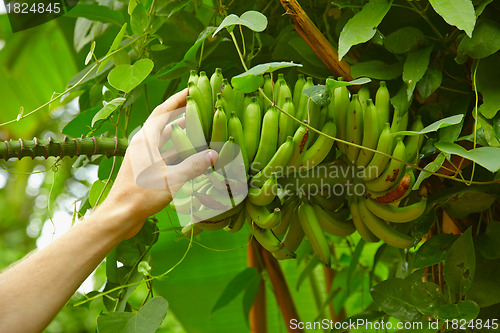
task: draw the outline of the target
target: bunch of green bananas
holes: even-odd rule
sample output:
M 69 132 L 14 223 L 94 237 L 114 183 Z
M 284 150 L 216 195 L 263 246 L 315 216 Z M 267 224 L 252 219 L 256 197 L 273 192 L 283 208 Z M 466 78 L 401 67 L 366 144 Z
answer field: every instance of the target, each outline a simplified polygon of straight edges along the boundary
M 187 100 L 185 131 L 176 125 L 172 125 L 172 140 L 179 156 L 183 158 L 208 147 L 218 151 L 220 158 L 212 170 L 202 177 L 184 185 L 180 192 L 184 197 L 176 198 L 171 205 L 178 214 L 188 216 L 191 221 L 182 228 L 182 233 L 188 237 L 206 230 L 224 230 L 237 233 L 247 222 L 254 238 L 278 259 L 295 258 L 295 252 L 306 236 L 315 252 L 325 265 L 330 266 L 331 250 L 326 233 L 342 238 L 356 231 L 367 241 L 382 240 L 391 245 L 404 248 L 413 246 L 414 240 L 394 229 L 389 222 L 405 222 L 413 220 L 422 214 L 426 204 L 425 200 L 407 207 L 399 207 L 389 204 L 409 194 L 414 176 L 410 169 L 406 169 L 404 164 L 387 156 L 346 144 L 338 144 L 338 152 L 333 140 L 295 122 L 290 115 L 329 136 L 379 151 L 403 161 L 413 161 L 422 142 L 410 136 L 405 142 L 391 134 L 406 129 L 408 118 L 407 113 L 401 117 L 395 112 L 391 127 L 388 122 L 389 114 L 389 93 L 383 82 L 377 92 L 375 105 L 371 100 L 367 89 L 362 88 L 358 94 L 350 96 L 346 87 L 339 87 L 331 91 L 332 98 L 328 105 L 320 106 L 302 92 L 315 85 L 311 79 L 300 75 L 292 90 L 281 73 L 275 83 L 269 75 L 265 75 L 263 87 L 255 93 L 245 94 L 233 88 L 218 68 L 209 79 L 205 73 L 192 71 L 188 81 L 189 96 Z M 311 172 L 323 165 L 331 165 L 339 161 L 360 171 L 354 178 L 365 185 L 366 189 L 361 195 L 330 195 L 320 191 L 315 195 L 283 187 L 282 178 L 301 177 L 301 172 Z M 423 126 L 418 118 L 411 129 L 420 130 Z

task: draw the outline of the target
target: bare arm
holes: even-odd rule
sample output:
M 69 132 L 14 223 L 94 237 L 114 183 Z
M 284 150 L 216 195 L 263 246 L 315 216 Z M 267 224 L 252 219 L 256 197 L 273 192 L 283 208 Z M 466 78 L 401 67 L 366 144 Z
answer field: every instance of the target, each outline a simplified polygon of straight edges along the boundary
M 0 316 L 0 332 L 40 332 L 47 326 L 91 272 L 95 269 L 110 251 L 122 241 L 135 235 L 141 228 L 146 218 L 164 208 L 172 199 L 176 186 L 164 189 L 147 189 L 136 185 L 130 154 L 132 149 L 138 149 L 131 145 L 126 154 L 116 180 L 106 200 L 82 223 L 75 226 L 44 249 L 33 253 L 11 267 L 0 275 L 0 299 L 3 307 Z M 190 157 L 177 166 L 168 168 L 169 182 L 178 185 L 203 173 L 218 158 L 214 151 L 199 153 Z M 161 116 L 184 105 L 187 92 L 184 90 L 157 107 L 148 121 L 156 116 Z M 162 130 L 167 127 L 163 125 L 155 129 Z

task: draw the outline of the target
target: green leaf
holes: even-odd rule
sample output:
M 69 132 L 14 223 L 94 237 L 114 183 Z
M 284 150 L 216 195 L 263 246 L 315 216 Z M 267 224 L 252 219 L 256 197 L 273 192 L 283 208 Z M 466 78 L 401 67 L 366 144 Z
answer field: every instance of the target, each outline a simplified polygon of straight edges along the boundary
M 424 75 L 417 84 L 417 89 L 421 96 L 424 101 L 433 93 L 438 89 L 442 82 L 442 73 L 440 70 L 433 68 L 428 68 Z
M 260 64 L 255 66 L 251 68 L 247 71 L 232 78 L 231 83 L 233 87 L 245 93 L 249 93 L 254 91 L 263 85 L 264 81 L 263 74 L 273 72 L 279 69 L 291 67 L 302 67 L 302 65 L 289 62 L 269 62 L 271 63 Z
M 351 74 L 353 78 L 356 78 L 364 76 L 380 80 L 391 80 L 398 77 L 402 74 L 403 69 L 401 63 L 395 63 L 389 65 L 379 60 L 370 60 L 370 61 L 355 63 L 351 68 Z
M 474 319 L 479 315 L 480 309 L 478 305 L 474 302 L 470 300 L 460 301 L 460 302 L 456 304 L 446 304 L 442 306 L 439 310 L 439 318 L 446 320 L 464 320 L 468 322 Z
M 297 280 L 296 290 L 298 291 L 303 282 L 312 274 L 314 269 L 320 262 L 319 258 L 317 256 L 313 256 L 304 269 L 301 271 L 299 276 Z
M 390 52 L 396 54 L 402 54 L 410 52 L 415 50 L 419 48 L 426 39 L 425 34 L 419 29 L 411 26 L 407 26 L 399 29 L 385 37 L 384 42 L 384 47 Z
M 369 322 L 375 321 L 376 320 L 384 316 L 386 314 L 383 312 L 379 311 L 375 311 L 371 310 L 373 311 L 368 311 L 360 313 L 344 319 L 334 326 L 340 328 L 335 328 L 330 331 L 330 333 L 339 333 L 344 332 L 346 331 L 345 327 L 349 327 L 348 325 L 358 321 Z
M 480 18 L 478 21 L 473 33 L 472 38 L 465 36 L 460 43 L 457 50 L 457 54 L 468 55 L 475 59 L 485 58 L 497 52 L 500 48 L 500 23 L 487 18 Z
M 212 314 L 219 309 L 227 305 L 239 295 L 242 291 L 246 289 L 249 284 L 259 276 L 258 271 L 253 267 L 249 267 L 244 270 L 234 277 L 228 284 L 223 291 L 221 295 L 217 300 L 214 306 L 211 311 Z
M 440 262 L 445 259 L 448 250 L 455 241 L 457 240 L 458 236 L 450 234 L 439 234 L 432 237 L 425 241 L 417 251 L 414 257 L 413 267 L 415 269 L 428 267 L 436 264 Z
M 183 8 L 193 0 L 172 0 L 170 1 L 160 2 L 157 6 L 156 15 L 161 16 L 165 16 L 168 18 Z
M 455 26 L 459 29 L 465 31 L 468 36 L 471 37 L 475 26 L 476 18 L 474 7 L 471 0 L 428 0 L 436 12 L 449 24 Z
M 463 157 L 472 161 L 482 166 L 492 172 L 496 172 L 500 170 L 500 148 L 494 147 L 483 147 L 472 149 L 468 151 L 460 145 L 453 143 L 443 142 L 439 142 L 435 144 L 436 148 L 445 153 L 450 154 L 454 154 Z
M 254 303 L 258 295 L 259 289 L 262 284 L 263 288 L 263 292 L 265 293 L 265 285 L 262 279 L 261 274 L 257 274 L 249 283 L 244 293 L 243 298 L 243 308 L 245 319 L 248 325 L 248 318 L 250 310 Z
M 117 109 L 125 102 L 125 98 L 120 97 L 114 99 L 108 103 L 96 113 L 92 120 L 91 124 L 92 128 L 96 122 L 100 120 L 106 119 Z
M 339 81 L 332 78 L 327 78 L 326 83 L 331 90 L 333 91 L 335 88 L 340 87 L 355 85 L 360 85 L 371 82 L 370 78 L 362 77 L 363 78 L 358 78 L 354 80 L 350 81 Z
M 482 256 L 477 256 L 477 264 L 475 278 L 468 292 L 467 299 L 474 301 L 482 308 L 488 307 L 500 303 L 500 285 L 498 282 L 498 278 L 500 275 L 500 259 L 491 260 L 483 258 Z M 476 239 L 476 248 L 478 248 L 478 244 L 485 239 Z M 493 241 L 498 242 L 498 238 Z M 494 223 L 499 224 L 499 221 Z
M 439 286 L 437 284 L 430 282 L 416 281 L 411 287 L 411 299 L 412 303 L 420 312 L 426 316 L 431 317 L 435 317 L 440 307 L 446 303 L 446 299 L 442 293 Z
M 94 40 L 91 45 L 90 49 L 86 57 L 84 64 L 87 65 L 92 59 L 93 54 L 94 56 L 94 52 L 96 44 L 95 40 Z M 19 121 L 19 117 L 18 115 L 18 119 Z
M 466 218 L 469 214 L 475 213 L 482 212 L 490 208 L 496 199 L 494 195 L 484 192 L 484 189 L 466 189 L 458 193 L 454 196 L 441 205 L 446 208 L 449 215 L 455 218 L 462 219 Z
M 472 238 L 472 228 L 468 228 L 451 246 L 446 256 L 444 264 L 444 277 L 447 285 L 451 291 L 464 295 L 468 290 L 474 279 L 476 262 L 474 246 Z
M 347 276 L 347 289 L 348 293 L 350 292 L 351 288 L 351 283 L 353 280 L 353 276 L 355 271 L 358 266 L 359 260 L 365 246 L 367 242 L 362 239 L 360 239 L 351 258 L 351 261 L 349 265 Z
M 413 95 L 412 93 L 409 97 L 406 90 L 408 89 L 406 84 L 403 84 L 395 96 L 391 97 L 390 102 L 393 106 L 395 110 L 399 112 L 400 117 L 405 114 L 408 110 L 413 100 Z
M 344 26 L 340 34 L 338 51 L 340 60 L 342 59 L 352 46 L 369 41 L 375 34 L 377 27 L 390 9 L 392 4 L 392 0 L 388 1 L 384 0 L 370 0 L 367 4 L 363 6 L 362 10 L 355 14 Z
M 331 99 L 331 90 L 329 89 L 324 85 L 317 85 L 310 87 L 303 91 L 303 95 L 304 94 L 312 100 L 312 101 L 320 106 L 324 106 L 328 105 Z
M 373 287 L 370 292 L 375 303 L 381 307 L 384 312 L 398 319 L 408 321 L 418 321 L 422 316 L 412 303 L 411 294 L 410 296 L 412 286 L 410 282 L 399 278 L 390 278 Z
M 115 88 L 119 90 L 123 91 L 127 93 L 139 85 L 151 72 L 154 66 L 154 62 L 149 59 L 140 59 L 132 65 L 122 65 L 118 66 L 110 71 L 108 75 L 108 82 Z
M 435 172 L 440 169 L 446 158 L 445 159 L 445 154 L 441 153 L 433 160 L 433 161 L 427 164 L 423 169 L 431 172 Z M 416 190 L 419 189 L 421 183 L 426 179 L 432 175 L 431 173 L 422 171 L 419 175 L 412 189 L 412 190 Z
M 82 17 L 92 21 L 97 21 L 105 23 L 110 23 L 118 26 L 122 26 L 124 22 L 124 18 L 121 12 L 113 10 L 110 7 L 101 5 L 93 4 L 87 4 L 79 3 L 70 10 L 66 12 L 64 16 L 73 17 L 75 18 Z
M 143 5 L 139 2 L 134 9 L 134 10 L 130 18 L 130 25 L 133 33 L 140 35 L 144 33 L 147 30 L 149 22 L 149 17 L 147 12 Z
M 105 189 L 105 186 L 106 182 L 100 180 L 96 180 L 93 184 L 90 190 L 89 195 L 89 202 L 91 206 L 93 208 L 102 203 L 107 196 L 112 186 L 113 181 L 111 179 L 109 182 L 106 187 Z
M 261 13 L 257 11 L 247 11 L 239 17 L 235 14 L 231 14 L 224 19 L 212 35 L 213 38 L 218 32 L 224 28 L 228 28 L 231 32 L 234 25 L 242 25 L 247 27 L 253 31 L 260 32 L 266 29 L 268 22 L 266 16 Z
M 403 81 L 407 83 L 407 95 L 409 101 L 417 84 L 427 71 L 430 59 L 430 55 L 432 50 L 432 45 L 421 48 L 415 51 L 410 52 L 407 57 L 403 67 Z
M 478 121 L 481 126 L 483 130 L 483 135 L 487 142 L 489 146 L 494 147 L 500 147 L 500 139 L 499 141 L 500 136 L 497 135 L 493 126 L 493 122 L 492 120 L 490 124 L 490 121 L 486 119 L 481 115 L 478 115 Z
M 495 53 L 495 54 L 486 58 L 479 60 L 477 64 L 476 86 L 478 91 L 482 94 L 483 102 L 479 108 L 479 112 L 488 119 L 492 119 L 500 108 L 500 94 L 497 92 L 500 91 L 500 80 L 498 79 L 500 76 L 500 66 L 497 65 L 500 63 L 500 53 Z M 474 71 L 473 67 L 472 71 Z
M 124 23 L 117 35 L 115 37 L 112 44 L 105 57 L 107 56 L 114 51 L 117 50 L 120 45 L 121 41 L 122 41 L 125 34 L 126 33 L 127 23 Z M 111 57 L 107 57 L 109 58 L 103 60 L 99 66 L 97 72 L 98 72 L 102 71 L 108 62 L 110 61 Z M 115 65 L 119 65 L 116 62 Z M 124 51 L 122 50 L 122 52 L 126 52 Z
M 484 258 L 491 259 L 495 259 L 500 258 L 500 222 L 496 221 L 492 221 L 488 223 L 485 233 L 477 238 L 475 243 L 478 251 Z
M 141 307 L 137 313 L 125 312 L 114 312 L 104 313 L 98 316 L 97 322 L 98 333 L 114 333 L 118 332 L 123 333 L 154 333 L 162 323 L 166 315 L 168 307 L 168 302 L 163 298 L 158 296 L 151 299 L 145 305 Z
M 393 134 L 396 135 L 406 135 L 411 136 L 416 135 L 420 135 L 432 132 L 438 131 L 439 129 L 458 124 L 463 121 L 464 115 L 462 114 L 458 114 L 460 115 L 456 115 L 445 118 L 435 122 L 427 126 L 423 129 L 420 131 L 400 131 Z

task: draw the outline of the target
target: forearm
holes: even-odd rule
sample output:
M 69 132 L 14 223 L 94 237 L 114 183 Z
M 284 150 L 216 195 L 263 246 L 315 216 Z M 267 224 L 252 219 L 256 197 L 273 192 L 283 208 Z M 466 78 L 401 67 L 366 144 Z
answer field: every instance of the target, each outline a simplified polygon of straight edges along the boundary
M 0 299 L 2 303 L 2 313 L 0 317 L 0 332 L 40 332 L 46 327 L 86 278 L 100 263 L 103 259 L 123 238 L 127 230 L 123 228 L 124 222 L 129 216 L 124 210 L 113 207 L 101 208 L 89 217 L 86 221 L 75 226 L 47 247 L 30 255 L 0 275 Z

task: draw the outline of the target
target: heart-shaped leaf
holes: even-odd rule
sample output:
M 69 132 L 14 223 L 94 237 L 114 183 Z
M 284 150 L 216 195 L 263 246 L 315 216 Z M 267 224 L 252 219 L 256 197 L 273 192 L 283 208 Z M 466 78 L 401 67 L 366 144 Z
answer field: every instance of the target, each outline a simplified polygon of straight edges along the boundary
M 245 93 L 249 93 L 254 91 L 263 85 L 264 81 L 263 74 L 273 72 L 279 69 L 290 67 L 301 67 L 303 65 L 289 62 L 272 62 L 270 63 L 260 64 L 253 67 L 247 71 L 232 78 L 231 83 L 233 87 Z
M 127 93 L 139 85 L 151 72 L 154 66 L 154 62 L 149 59 L 140 59 L 132 65 L 121 65 L 111 70 L 108 76 L 108 81 L 110 85 L 119 90 L 123 91 Z
M 264 30 L 267 26 L 268 22 L 266 16 L 261 13 L 257 11 L 247 11 L 239 17 L 235 14 L 231 14 L 224 19 L 213 34 L 214 37 L 218 32 L 224 28 L 226 28 L 231 32 L 235 25 L 243 25 L 256 32 L 260 32 Z
M 125 98 L 120 97 L 112 100 L 108 103 L 96 113 L 92 120 L 91 125 L 92 127 L 97 121 L 101 120 L 106 119 L 119 107 L 125 102 Z
M 472 161 L 482 166 L 492 172 L 496 172 L 500 170 L 500 148 L 496 147 L 482 147 L 473 149 L 468 151 L 463 147 L 459 145 L 454 143 L 444 142 L 439 142 L 435 144 L 436 148 L 445 153 L 450 154 L 454 154 L 463 157 Z
M 427 126 L 420 131 L 400 131 L 393 134 L 394 135 L 406 135 L 410 136 L 415 135 L 420 135 L 425 134 L 430 132 L 434 132 L 442 128 L 458 124 L 462 121 L 464 116 L 463 114 L 458 114 L 460 115 L 456 115 L 445 118 L 435 122 Z
M 326 83 L 331 90 L 333 90 L 338 87 L 341 87 L 355 85 L 360 85 L 371 82 L 371 79 L 364 77 L 363 77 L 350 81 L 340 81 L 330 78 L 326 79 Z

